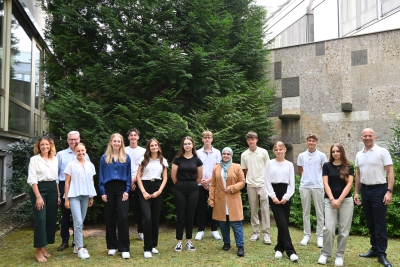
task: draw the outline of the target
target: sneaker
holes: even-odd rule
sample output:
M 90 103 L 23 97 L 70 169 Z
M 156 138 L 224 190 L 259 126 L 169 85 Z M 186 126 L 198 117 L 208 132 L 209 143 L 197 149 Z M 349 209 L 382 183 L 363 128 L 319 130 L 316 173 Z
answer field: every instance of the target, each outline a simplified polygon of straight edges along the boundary
M 73 247 L 73 253 L 77 254 L 78 252 L 78 247 L 74 246 Z
M 152 249 L 151 253 L 154 254 L 158 254 L 159 252 L 156 248 L 152 248 Z
M 268 234 L 264 234 L 264 236 L 263 240 L 265 244 L 270 245 L 271 243 L 270 235 Z
M 301 241 L 300 244 L 304 246 L 306 246 L 309 242 L 310 244 L 310 236 L 306 235 L 305 235 Z
M 276 259 L 280 259 L 284 256 L 283 255 L 281 251 L 276 251 L 275 253 L 275 257 Z
M 138 239 L 143 241 L 144 239 L 144 234 L 139 232 L 138 233 Z
M 90 256 L 88 252 L 85 248 L 80 248 L 82 249 L 78 250 L 77 254 L 78 258 L 85 259 L 91 258 L 90 257 Z
M 292 254 L 290 257 L 290 259 L 293 263 L 294 262 L 298 261 L 299 258 L 298 257 L 296 254 Z
M 182 250 L 182 242 L 178 242 L 174 249 L 176 252 L 181 252 Z
M 122 258 L 125 259 L 129 259 L 130 257 L 130 253 L 128 252 L 122 252 Z
M 221 237 L 218 231 L 212 231 L 211 234 L 214 239 L 219 240 L 221 239 Z
M 343 266 L 344 262 L 344 261 L 343 257 L 336 257 L 335 260 L 335 266 Z
M 145 251 L 144 254 L 144 258 L 152 258 L 152 253 L 148 251 Z
M 317 240 L 317 246 L 320 248 L 324 247 L 323 246 L 323 237 L 318 237 Z
M 204 237 L 204 231 L 201 231 L 197 232 L 197 233 L 195 237 L 195 240 L 199 241 L 203 239 Z
M 320 264 L 325 265 L 327 262 L 328 257 L 324 255 L 321 254 L 318 260 L 318 264 Z
M 191 251 L 195 251 L 196 249 L 192 242 L 186 242 L 186 246 L 187 250 Z
M 109 249 L 108 251 L 108 255 L 112 256 L 116 255 L 117 251 L 117 249 Z
M 231 247 L 230 243 L 224 243 L 223 247 L 221 248 L 225 251 L 228 251 Z
M 260 237 L 259 234 L 253 234 L 251 238 L 250 239 L 251 242 L 254 242 L 260 239 L 258 238 Z

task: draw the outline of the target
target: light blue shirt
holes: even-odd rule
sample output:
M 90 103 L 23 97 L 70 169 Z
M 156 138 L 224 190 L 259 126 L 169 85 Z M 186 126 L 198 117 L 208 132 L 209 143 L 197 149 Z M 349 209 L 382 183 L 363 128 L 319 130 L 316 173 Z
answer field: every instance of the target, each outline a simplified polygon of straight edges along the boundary
M 65 181 L 65 174 L 64 172 L 66 167 L 68 163 L 76 159 L 76 155 L 69 147 L 66 149 L 58 152 L 56 156 L 58 160 L 58 181 Z M 87 153 L 85 156 L 85 159 L 90 162 L 90 159 Z

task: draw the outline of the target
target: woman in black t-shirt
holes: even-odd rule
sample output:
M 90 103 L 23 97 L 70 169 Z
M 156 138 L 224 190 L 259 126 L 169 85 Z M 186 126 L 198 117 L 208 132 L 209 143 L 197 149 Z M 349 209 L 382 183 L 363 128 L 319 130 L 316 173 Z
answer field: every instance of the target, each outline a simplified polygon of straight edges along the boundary
M 176 238 L 178 242 L 175 247 L 175 251 L 180 252 L 182 251 L 183 230 L 186 229 L 186 246 L 187 250 L 192 251 L 196 250 L 196 249 L 192 242 L 193 223 L 198 197 L 198 184 L 201 180 L 203 175 L 202 172 L 202 161 L 197 157 L 195 145 L 193 139 L 188 136 L 182 139 L 179 152 L 172 163 L 171 178 L 175 185 L 174 188 L 174 198 L 177 216 L 176 231 Z
M 343 266 L 344 262 L 344 253 L 350 230 L 353 214 L 354 205 L 351 193 L 351 189 L 354 178 L 354 169 L 346 157 L 343 145 L 336 143 L 331 146 L 329 159 L 330 160 L 323 165 L 323 179 L 325 191 L 325 226 L 323 232 L 323 238 L 324 244 L 321 250 L 321 255 L 318 261 L 319 264 L 326 264 L 328 257 L 332 256 L 336 226 L 338 225 L 337 251 L 335 257 L 335 266 Z

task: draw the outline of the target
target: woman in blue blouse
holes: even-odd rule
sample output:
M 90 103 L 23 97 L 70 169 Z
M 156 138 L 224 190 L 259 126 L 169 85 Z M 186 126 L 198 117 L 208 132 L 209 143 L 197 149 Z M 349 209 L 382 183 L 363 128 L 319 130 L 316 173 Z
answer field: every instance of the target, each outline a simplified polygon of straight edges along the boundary
M 128 198 L 131 185 L 131 160 L 128 155 L 126 155 L 123 143 L 123 138 L 120 134 L 116 133 L 110 137 L 107 149 L 100 161 L 99 184 L 101 197 L 104 202 L 104 206 L 106 221 L 106 239 L 108 251 L 108 255 L 114 256 L 118 251 L 122 253 L 122 258 L 126 259 L 130 258 L 129 247 L 130 247 L 129 232 L 129 220 L 128 218 L 129 204 Z M 118 220 L 118 237 L 117 239 L 115 219 L 117 216 Z M 118 210 L 118 214 L 116 214 L 116 210 Z

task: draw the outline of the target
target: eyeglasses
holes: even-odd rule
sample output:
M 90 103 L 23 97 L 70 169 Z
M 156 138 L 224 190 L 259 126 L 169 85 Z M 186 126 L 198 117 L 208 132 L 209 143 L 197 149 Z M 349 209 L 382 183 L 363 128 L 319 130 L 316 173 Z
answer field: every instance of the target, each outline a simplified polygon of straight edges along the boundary
M 68 139 L 68 141 L 79 141 L 79 138 L 75 139 Z
M 230 156 L 232 154 L 228 153 L 222 153 L 222 155 L 225 155 Z
M 209 140 L 213 138 L 210 136 L 206 136 L 208 137 L 204 137 L 202 138 L 208 140 L 209 138 Z
M 187 146 L 191 146 L 193 144 L 191 143 L 185 143 L 182 145 Z

